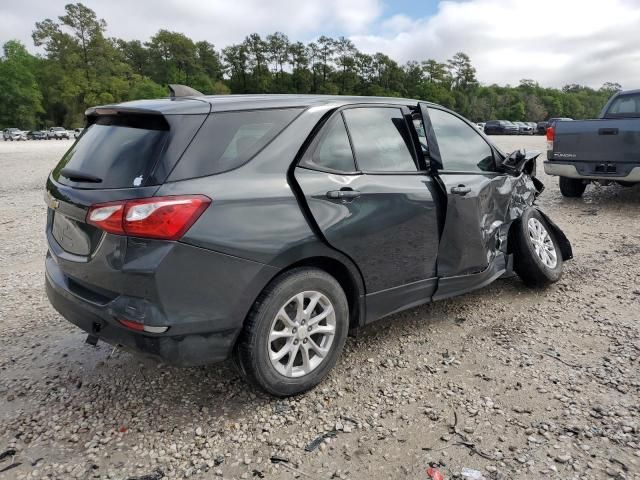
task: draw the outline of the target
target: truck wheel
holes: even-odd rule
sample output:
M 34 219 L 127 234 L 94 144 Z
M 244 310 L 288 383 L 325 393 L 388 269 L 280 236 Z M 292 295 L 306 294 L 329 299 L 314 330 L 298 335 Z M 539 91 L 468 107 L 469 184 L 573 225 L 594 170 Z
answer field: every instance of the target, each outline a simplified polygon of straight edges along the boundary
M 512 249 L 514 256 L 514 269 L 525 284 L 532 287 L 538 287 L 548 285 L 556 282 L 562 277 L 563 261 L 558 243 L 553 233 L 540 213 L 532 208 L 525 211 L 513 228 L 515 228 L 512 238 Z
M 235 360 L 241 371 L 248 380 L 272 395 L 285 397 L 301 393 L 314 387 L 324 379 L 335 364 L 344 346 L 349 326 L 349 311 L 346 297 L 340 285 L 332 276 L 321 270 L 313 268 L 296 268 L 284 274 L 267 286 L 256 301 L 249 314 L 235 350 Z
M 566 177 L 559 177 L 559 185 L 561 193 L 564 197 L 577 198 L 582 196 L 586 188 L 586 184 L 583 180 L 570 178 Z

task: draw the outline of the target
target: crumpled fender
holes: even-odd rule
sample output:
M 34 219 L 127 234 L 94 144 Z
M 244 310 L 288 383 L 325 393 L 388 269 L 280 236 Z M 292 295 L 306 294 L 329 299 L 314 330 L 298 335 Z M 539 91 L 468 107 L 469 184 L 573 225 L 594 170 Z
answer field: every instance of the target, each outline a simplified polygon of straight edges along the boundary
M 573 258 L 572 247 L 569 240 L 561 229 L 551 220 L 547 214 L 537 207 L 532 207 L 537 210 L 547 223 L 548 226 L 554 235 L 559 245 L 563 260 L 565 261 L 569 260 Z
M 546 222 L 549 229 L 557 240 L 561 255 L 563 260 L 569 260 L 573 258 L 572 245 L 564 233 L 549 217 L 549 216 L 538 207 L 533 205 L 524 209 L 523 209 L 519 217 L 511 223 L 509 231 L 509 237 L 507 253 L 512 253 L 511 248 L 511 236 L 515 230 L 515 225 L 521 221 L 521 216 L 529 209 L 536 209 L 538 212 Z

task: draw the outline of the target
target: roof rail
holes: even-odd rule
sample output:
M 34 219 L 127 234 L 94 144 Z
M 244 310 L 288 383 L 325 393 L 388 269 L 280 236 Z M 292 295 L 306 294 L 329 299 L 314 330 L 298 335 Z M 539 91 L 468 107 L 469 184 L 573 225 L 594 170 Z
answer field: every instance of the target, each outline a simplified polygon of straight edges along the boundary
M 169 84 L 168 86 L 170 93 L 171 98 L 185 97 L 190 96 L 202 96 L 204 94 L 188 86 L 183 85 L 179 84 Z

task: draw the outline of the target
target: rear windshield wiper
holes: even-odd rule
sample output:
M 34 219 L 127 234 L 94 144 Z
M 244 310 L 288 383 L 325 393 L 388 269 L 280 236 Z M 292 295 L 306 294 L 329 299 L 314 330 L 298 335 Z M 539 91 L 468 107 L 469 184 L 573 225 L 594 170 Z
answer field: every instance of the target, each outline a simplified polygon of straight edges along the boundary
M 72 169 L 68 168 L 63 168 L 60 172 L 60 174 L 72 181 L 77 182 L 97 183 L 101 183 L 102 179 L 98 177 Z

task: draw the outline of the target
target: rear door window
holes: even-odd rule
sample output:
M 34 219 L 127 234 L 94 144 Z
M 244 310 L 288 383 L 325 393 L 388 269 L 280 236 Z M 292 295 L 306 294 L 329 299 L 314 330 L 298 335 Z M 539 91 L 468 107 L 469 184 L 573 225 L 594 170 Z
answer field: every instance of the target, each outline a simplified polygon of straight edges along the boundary
M 201 177 L 223 172 L 239 167 L 249 160 L 277 136 L 302 110 L 298 108 L 250 110 L 243 111 L 211 113 L 170 176 L 170 181 Z
M 63 184 L 85 188 L 106 189 L 135 187 L 145 185 L 147 180 L 166 146 L 170 127 L 161 115 L 115 115 L 113 116 L 100 116 L 86 130 L 80 139 L 67 152 L 53 171 L 53 178 Z
M 406 172 L 418 170 L 411 151 L 412 139 L 405 117 L 400 108 L 386 107 L 361 107 L 344 110 L 343 114 L 349 131 L 355 152 L 356 160 L 359 169 L 366 172 Z
M 349 173 L 356 172 L 355 163 L 349 139 L 342 115 L 338 113 L 331 118 L 323 129 L 319 136 L 316 137 L 302 159 L 301 164 L 308 167 L 322 170 L 335 171 Z

